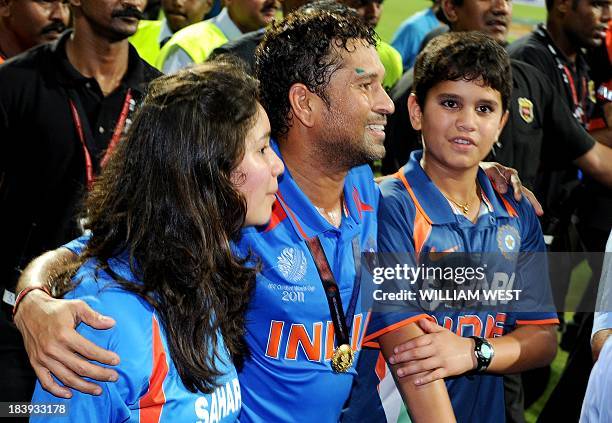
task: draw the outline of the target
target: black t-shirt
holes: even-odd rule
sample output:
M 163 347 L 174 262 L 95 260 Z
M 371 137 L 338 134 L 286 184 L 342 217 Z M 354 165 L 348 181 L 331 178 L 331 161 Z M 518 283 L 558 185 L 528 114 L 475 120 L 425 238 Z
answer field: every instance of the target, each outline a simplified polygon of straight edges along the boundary
M 161 74 L 143 61 L 130 46 L 128 70 L 119 87 L 105 98 L 96 80 L 83 77 L 68 61 L 64 47 L 71 32 L 67 32 L 56 42 L 39 46 L 0 65 L 0 194 L 0 230 L 3 248 L 0 258 L 0 278 L 5 288 L 13 289 L 19 270 L 34 257 L 46 250 L 55 248 L 78 235 L 75 212 L 84 191 L 86 178 L 84 152 L 73 120 L 69 103 L 69 91 L 75 92 L 82 106 L 80 116 L 82 122 L 91 128 L 92 137 L 88 139 L 88 148 L 96 167 L 111 137 L 124 104 L 127 90 L 131 91 L 135 106 L 142 98 L 149 82 Z
M 564 54 L 555 45 L 543 24 L 539 24 L 532 33 L 512 43 L 507 49 L 512 58 L 528 63 L 535 67 L 547 77 L 555 89 L 555 93 L 563 93 L 562 97 L 577 119 L 585 126 L 593 111 L 595 102 L 594 89 L 594 84 L 590 77 L 590 70 L 585 57 L 580 51 L 576 57 L 575 63 L 570 62 Z
M 575 63 L 570 62 L 566 56 L 559 50 L 551 38 L 544 25 L 540 24 L 532 33 L 516 41 L 508 49 L 511 57 L 522 60 L 531 64 L 545 74 L 554 87 L 556 95 L 561 99 L 572 109 L 574 116 L 582 125 L 587 126 L 591 118 L 595 117 L 596 108 L 595 87 L 585 55 L 580 50 L 576 56 Z M 605 232 L 609 231 L 612 224 L 612 190 L 591 179 L 588 175 L 583 178 L 584 183 L 579 191 L 573 194 L 576 199 L 574 203 L 579 207 L 577 213 L 585 225 L 595 227 Z M 546 195 L 551 198 L 558 198 L 563 195 L 559 180 L 566 182 L 575 177 L 576 173 L 576 168 L 570 167 L 566 171 L 566 175 L 552 175 L 548 181 L 543 180 L 542 186 L 548 184 L 546 188 Z

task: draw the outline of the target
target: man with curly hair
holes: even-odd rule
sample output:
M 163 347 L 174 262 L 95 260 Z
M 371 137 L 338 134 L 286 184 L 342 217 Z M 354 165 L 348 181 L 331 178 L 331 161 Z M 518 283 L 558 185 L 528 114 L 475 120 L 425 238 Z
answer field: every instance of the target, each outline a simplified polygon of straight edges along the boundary
M 378 191 L 367 163 L 382 157 L 385 123 L 394 106 L 382 87 L 384 70 L 375 48 L 375 33 L 355 14 L 337 3 L 327 6 L 307 7 L 272 25 L 258 50 L 256 67 L 261 86 L 261 103 L 269 112 L 273 148 L 283 160 L 287 171 L 281 176 L 270 223 L 261 227 L 245 229 L 235 251 L 244 254 L 250 251 L 260 258 L 256 287 L 246 317 L 246 340 L 251 353 L 239 375 L 243 408 L 239 421 L 337 421 L 351 390 L 356 374 L 355 368 L 366 325 L 368 309 L 360 299 L 361 251 L 376 251 Z M 36 370 L 46 374 L 50 371 L 69 387 L 81 389 L 82 385 L 61 375 L 69 373 L 101 380 L 92 369 L 100 369 L 76 354 L 111 365 L 118 357 L 86 344 L 76 335 L 68 335 L 69 343 L 50 336 L 82 319 L 89 325 L 108 327 L 87 306 L 50 298 L 37 290 L 24 298 L 15 317 L 24 335 Z M 31 286 L 45 279 L 45 273 L 33 271 L 50 266 L 38 260 L 27 273 L 20 287 Z M 215 397 L 217 411 L 225 404 L 225 399 Z M 48 350 L 54 357 L 52 366 L 46 367 Z M 46 388 L 54 391 L 59 387 L 50 384 Z

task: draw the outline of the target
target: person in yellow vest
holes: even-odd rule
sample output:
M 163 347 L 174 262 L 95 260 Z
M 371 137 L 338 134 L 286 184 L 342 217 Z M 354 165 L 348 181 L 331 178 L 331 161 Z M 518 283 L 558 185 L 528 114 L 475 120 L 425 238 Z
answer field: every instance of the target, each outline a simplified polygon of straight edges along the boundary
M 130 38 L 130 42 L 136 49 L 141 57 L 151 65 L 156 66 L 158 57 L 164 44 L 168 42 L 172 35 L 182 29 L 188 26 L 202 21 L 204 17 L 210 10 L 214 0 L 186 0 L 182 1 L 170 0 L 162 0 L 161 5 L 163 12 L 163 18 L 159 20 L 144 20 L 140 21 L 137 32 Z
M 383 82 L 384 88 L 388 90 L 394 86 L 398 82 L 402 75 L 403 71 L 402 59 L 400 53 L 393 47 L 385 41 L 380 40 L 376 48 L 382 63 L 385 69 L 385 76 Z M 372 28 L 376 27 L 382 15 L 383 4 L 383 0 L 340 0 L 340 2 L 350 7 L 355 9 L 362 18 L 366 24 Z
M 213 50 L 229 41 L 239 38 L 242 34 L 260 29 L 272 22 L 276 15 L 279 7 L 279 0 L 225 0 L 225 8 L 214 18 L 192 25 L 177 32 L 162 49 L 157 61 L 157 66 L 165 73 L 170 73 L 195 63 L 201 63 L 205 61 Z

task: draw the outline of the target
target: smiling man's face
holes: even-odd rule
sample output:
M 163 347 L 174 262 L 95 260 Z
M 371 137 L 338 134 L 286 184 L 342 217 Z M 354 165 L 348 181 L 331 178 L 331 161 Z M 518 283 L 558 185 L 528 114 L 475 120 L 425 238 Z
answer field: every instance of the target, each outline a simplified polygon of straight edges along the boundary
M 485 33 L 501 43 L 506 42 L 512 14 L 512 2 L 509 0 L 464 0 L 459 7 L 457 0 L 442 0 L 442 6 L 451 26 L 454 31 L 477 31 Z

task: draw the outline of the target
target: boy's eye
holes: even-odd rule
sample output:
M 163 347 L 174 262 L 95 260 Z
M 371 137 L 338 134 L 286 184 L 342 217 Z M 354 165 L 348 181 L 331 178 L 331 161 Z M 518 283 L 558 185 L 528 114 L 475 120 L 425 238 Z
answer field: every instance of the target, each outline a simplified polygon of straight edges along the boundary
M 489 113 L 493 112 L 493 110 L 491 106 L 485 105 L 480 105 L 478 106 L 477 107 L 477 111 L 481 113 Z
M 268 146 L 266 145 L 264 146 L 260 149 L 259 148 L 259 153 L 263 155 L 264 155 L 266 151 L 268 148 Z
M 458 107 L 458 103 L 454 100 L 448 99 L 447 100 L 443 100 L 441 103 L 442 106 L 449 108 L 456 108 Z

